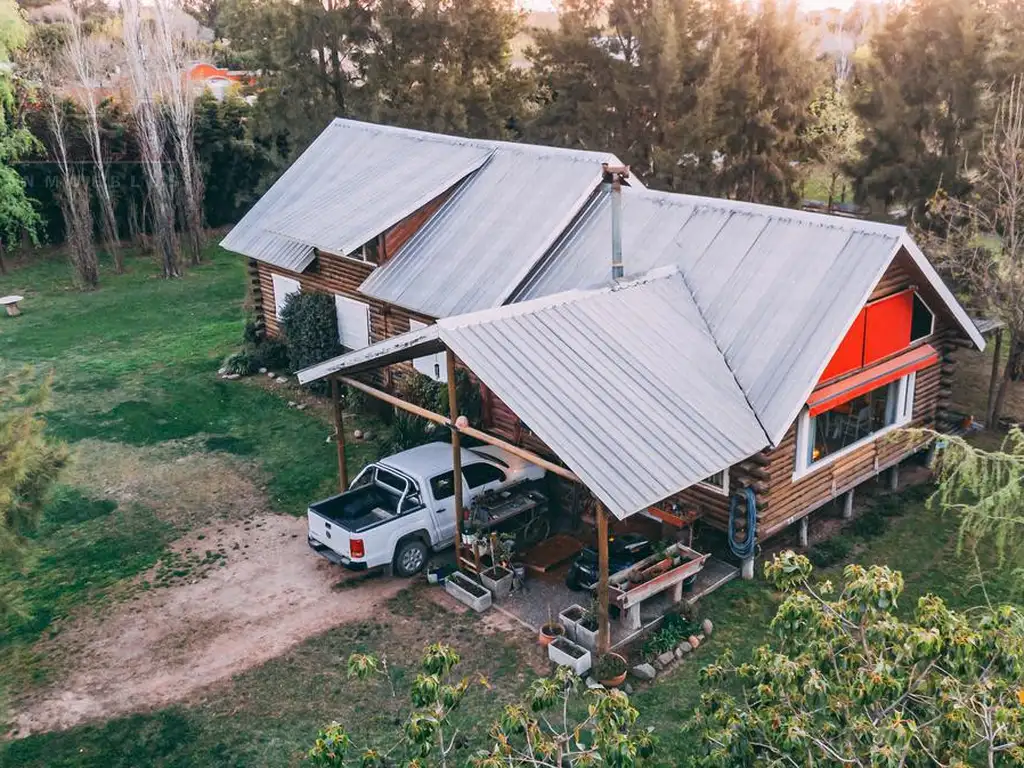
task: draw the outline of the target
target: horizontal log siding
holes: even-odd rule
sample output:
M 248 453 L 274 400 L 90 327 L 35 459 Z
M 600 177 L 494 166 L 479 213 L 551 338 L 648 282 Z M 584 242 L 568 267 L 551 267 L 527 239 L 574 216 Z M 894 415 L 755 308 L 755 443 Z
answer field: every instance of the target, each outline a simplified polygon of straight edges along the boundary
M 733 494 L 744 487 L 754 487 L 757 496 L 759 537 L 765 539 L 830 501 L 911 455 L 921 447 L 902 439 L 886 436 L 867 444 L 845 456 L 794 481 L 793 476 L 796 466 L 796 427 L 794 423 L 777 448 L 756 455 L 730 470 L 730 490 Z M 912 427 L 944 426 L 940 418 L 949 406 L 954 369 L 952 353 L 961 334 L 943 312 L 937 316 L 935 334 L 919 343 L 933 344 L 943 355 L 940 363 L 917 373 Z M 694 486 L 676 497 L 683 505 L 697 506 L 705 512 L 705 519 L 714 527 L 725 530 L 728 524 L 728 499 Z M 877 285 L 868 300 L 878 300 L 915 285 L 911 263 L 905 254 L 899 254 Z M 926 299 L 934 310 L 935 305 L 926 292 Z
M 426 222 L 450 196 L 450 192 L 445 192 L 388 230 L 384 236 L 384 257 L 382 263 L 394 255 Z
M 300 274 L 261 262 L 256 262 L 261 296 L 261 312 L 267 333 L 272 336 L 279 336 L 281 331 L 276 315 L 273 284 L 273 275 L 277 274 L 291 278 L 299 282 L 302 293 L 318 292 L 340 295 L 366 303 L 370 308 L 371 342 L 384 338 L 383 304 L 358 292 L 358 287 L 373 269 L 372 265 L 342 257 L 322 254 L 317 259 L 316 266 Z

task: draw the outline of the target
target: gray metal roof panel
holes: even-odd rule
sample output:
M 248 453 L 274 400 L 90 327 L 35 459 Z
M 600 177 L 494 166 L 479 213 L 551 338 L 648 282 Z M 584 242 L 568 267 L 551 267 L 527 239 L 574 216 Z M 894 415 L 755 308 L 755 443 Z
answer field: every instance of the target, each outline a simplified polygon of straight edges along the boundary
M 602 291 L 577 292 L 439 321 L 441 339 L 548 445 L 619 518 L 634 513 L 733 464 L 766 446 L 768 441 L 698 311 L 681 276 L 675 271 Z
M 641 190 L 623 198 L 623 259 L 627 276 L 667 265 L 677 265 L 726 359 L 774 444 L 781 440 L 859 310 L 897 252 L 904 246 L 916 261 L 928 263 L 902 227 L 753 204 Z M 514 297 L 523 300 L 584 286 L 607 284 L 610 271 L 610 207 L 606 194 L 596 196 L 525 281 Z M 978 342 L 981 337 L 930 266 L 921 273 L 938 291 L 970 337 Z
M 600 184 L 600 161 L 616 162 L 613 156 L 545 148 L 528 145 L 501 144 L 484 166 L 461 185 L 434 216 L 381 268 L 374 271 L 359 288 L 365 294 L 434 317 L 446 317 L 501 304 L 565 228 Z
M 485 161 L 493 149 L 482 142 L 339 119 L 332 122 L 263 196 L 221 243 L 225 248 L 299 272 L 313 260 L 313 248 L 340 254 L 348 254 L 446 191 Z M 295 256 L 300 246 L 305 248 L 302 257 Z
M 489 248 L 500 242 L 503 247 L 491 263 L 507 269 L 513 282 L 541 256 L 511 246 L 518 238 L 528 246 L 534 237 L 539 252 L 546 248 L 583 203 L 574 171 L 587 165 L 590 179 L 597 176 L 601 161 L 618 162 L 611 154 L 458 137 L 336 118 L 227 235 L 221 243 L 226 249 L 300 273 L 314 260 L 314 247 L 331 253 L 348 254 L 475 173 L 495 153 L 501 156 L 484 179 L 461 199 L 466 208 L 448 209 L 448 223 L 460 226 L 458 237 L 442 235 L 431 242 L 450 251 L 441 259 L 428 242 L 417 246 L 444 267 L 475 268 L 482 243 Z M 389 290 L 400 289 L 408 270 L 419 280 L 419 266 L 401 268 L 411 262 L 393 259 L 380 270 L 389 276 L 384 283 Z M 538 204 L 524 208 L 515 198 L 531 201 L 540 189 L 554 190 L 546 200 L 554 209 Z M 463 296 L 458 311 L 489 305 Z M 413 285 L 407 300 L 419 301 L 419 293 L 430 293 L 423 285 Z M 445 304 L 445 298 L 430 294 L 423 306 Z M 515 287 L 488 283 L 495 293 Z M 451 245 L 470 240 L 462 250 Z M 517 161 L 523 168 L 510 169 Z M 575 189 L 575 197 L 563 187 Z M 530 168 L 538 175 L 528 178 Z

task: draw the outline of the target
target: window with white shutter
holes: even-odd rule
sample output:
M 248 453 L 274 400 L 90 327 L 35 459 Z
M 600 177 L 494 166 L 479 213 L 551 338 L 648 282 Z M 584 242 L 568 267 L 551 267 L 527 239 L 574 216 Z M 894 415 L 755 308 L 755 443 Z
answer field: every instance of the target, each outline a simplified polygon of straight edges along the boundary
M 369 329 L 370 325 L 369 306 L 362 302 L 339 295 L 334 295 L 335 300 L 339 338 L 341 345 L 348 350 L 354 350 L 366 347 L 370 344 Z
M 301 292 L 300 281 L 273 273 L 272 277 L 275 309 L 276 317 L 280 320 L 282 311 L 286 303 L 288 296 Z
M 436 381 L 443 382 L 447 382 L 447 360 L 445 352 L 441 352 L 421 357 L 413 360 L 413 365 L 416 370 Z M 410 318 L 410 330 L 417 330 L 427 326 L 423 323 Z

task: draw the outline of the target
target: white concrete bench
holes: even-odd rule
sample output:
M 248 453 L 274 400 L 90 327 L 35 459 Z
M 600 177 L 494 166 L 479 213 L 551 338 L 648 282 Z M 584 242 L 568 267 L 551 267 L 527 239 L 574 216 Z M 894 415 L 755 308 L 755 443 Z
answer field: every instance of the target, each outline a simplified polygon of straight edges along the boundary
M 8 316 L 15 317 L 21 314 L 21 311 L 18 305 L 25 297 L 18 295 L 9 295 L 7 296 L 0 297 L 0 306 L 4 306 Z

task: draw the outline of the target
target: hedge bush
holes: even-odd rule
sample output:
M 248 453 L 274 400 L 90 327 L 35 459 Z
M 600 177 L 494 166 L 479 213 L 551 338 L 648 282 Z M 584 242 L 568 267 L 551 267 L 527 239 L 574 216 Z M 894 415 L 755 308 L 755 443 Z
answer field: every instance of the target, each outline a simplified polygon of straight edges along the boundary
M 336 356 L 343 352 L 339 340 L 335 302 L 331 296 L 323 293 L 298 293 L 290 295 L 281 313 L 281 322 L 286 341 L 290 370 L 294 372 Z

